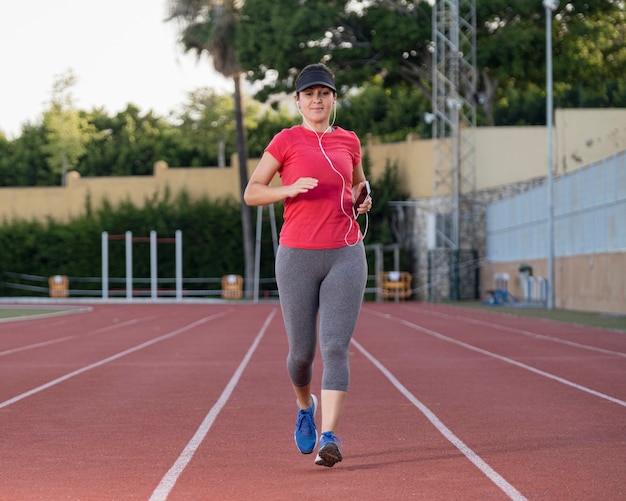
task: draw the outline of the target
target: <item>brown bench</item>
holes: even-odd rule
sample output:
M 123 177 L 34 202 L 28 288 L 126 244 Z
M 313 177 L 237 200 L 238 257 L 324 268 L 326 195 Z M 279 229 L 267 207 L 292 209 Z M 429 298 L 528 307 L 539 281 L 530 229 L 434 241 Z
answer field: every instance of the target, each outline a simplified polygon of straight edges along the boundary
M 392 271 L 390 272 L 383 272 L 378 278 L 378 284 L 379 296 L 385 299 L 393 299 L 396 301 L 409 298 L 412 294 L 412 289 L 411 285 L 412 277 L 410 273 L 403 271 Z
M 239 299 L 243 297 L 243 277 L 240 275 L 231 274 L 229 275 L 223 275 L 221 284 L 222 292 L 222 298 L 227 299 Z

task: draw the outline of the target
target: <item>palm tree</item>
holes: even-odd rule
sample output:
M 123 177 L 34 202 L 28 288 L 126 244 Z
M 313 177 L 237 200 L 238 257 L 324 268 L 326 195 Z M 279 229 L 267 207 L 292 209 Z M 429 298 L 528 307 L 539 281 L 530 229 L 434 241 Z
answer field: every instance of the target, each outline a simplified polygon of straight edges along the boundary
M 176 20 L 180 23 L 180 42 L 186 51 L 194 51 L 199 58 L 205 51 L 212 60 L 215 70 L 228 78 L 232 78 L 234 82 L 234 102 L 241 199 L 242 227 L 243 233 L 245 268 L 245 288 L 247 297 L 251 296 L 254 268 L 254 242 L 251 211 L 242 198 L 248 181 L 247 168 L 247 151 L 241 89 L 241 79 L 242 73 L 237 54 L 234 39 L 235 29 L 239 21 L 243 4 L 242 0 L 168 0 L 169 14 L 167 21 Z

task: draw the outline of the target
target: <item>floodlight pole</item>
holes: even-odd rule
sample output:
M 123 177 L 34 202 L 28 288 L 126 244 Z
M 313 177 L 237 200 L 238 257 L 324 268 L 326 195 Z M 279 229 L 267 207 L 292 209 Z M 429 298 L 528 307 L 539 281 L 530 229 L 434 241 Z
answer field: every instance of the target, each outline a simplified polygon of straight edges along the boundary
M 555 287 L 554 254 L 555 253 L 554 222 L 553 179 L 553 86 L 552 63 L 552 16 L 553 12 L 558 6 L 558 0 L 543 0 L 543 4 L 545 8 L 546 20 L 546 116 L 548 139 L 548 156 L 547 160 L 548 166 L 547 188 L 548 206 L 548 242 L 549 246 L 548 253 L 547 273 L 548 277 L 547 298 L 547 309 L 554 309 Z

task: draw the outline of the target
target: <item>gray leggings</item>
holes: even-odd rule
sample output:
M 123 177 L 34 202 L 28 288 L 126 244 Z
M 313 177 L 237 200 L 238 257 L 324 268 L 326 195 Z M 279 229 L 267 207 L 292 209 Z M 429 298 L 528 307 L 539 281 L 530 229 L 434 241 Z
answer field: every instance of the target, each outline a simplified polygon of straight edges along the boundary
M 349 345 L 359 314 L 367 278 L 367 266 L 363 243 L 359 242 L 356 246 L 317 250 L 298 249 L 279 246 L 276 258 L 276 275 L 282 312 L 288 339 L 289 348 L 287 367 L 293 386 L 305 386 L 312 381 L 313 365 L 317 344 L 317 321 L 319 312 L 319 329 L 320 349 L 323 362 L 322 389 L 347 391 L 349 386 Z

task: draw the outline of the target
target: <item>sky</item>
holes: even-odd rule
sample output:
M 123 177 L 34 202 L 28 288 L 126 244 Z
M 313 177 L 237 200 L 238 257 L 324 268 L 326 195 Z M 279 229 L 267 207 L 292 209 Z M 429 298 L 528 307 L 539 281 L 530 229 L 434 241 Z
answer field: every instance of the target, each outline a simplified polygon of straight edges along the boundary
M 94 108 L 103 108 L 111 115 L 123 110 L 131 103 L 139 107 L 143 114 L 151 110 L 162 117 L 185 103 L 190 92 L 201 87 L 209 87 L 224 93 L 232 92 L 232 83 L 214 71 L 211 61 L 205 55 L 199 60 L 193 52 L 185 54 L 178 42 L 178 26 L 176 21 L 164 22 L 167 12 L 167 0 L 28 0 L 24 1 L 3 1 L 0 11 L 0 128 L 10 140 L 19 136 L 24 123 L 39 123 L 51 100 L 53 83 L 70 69 L 78 80 L 71 91 L 77 108 L 89 111 Z

